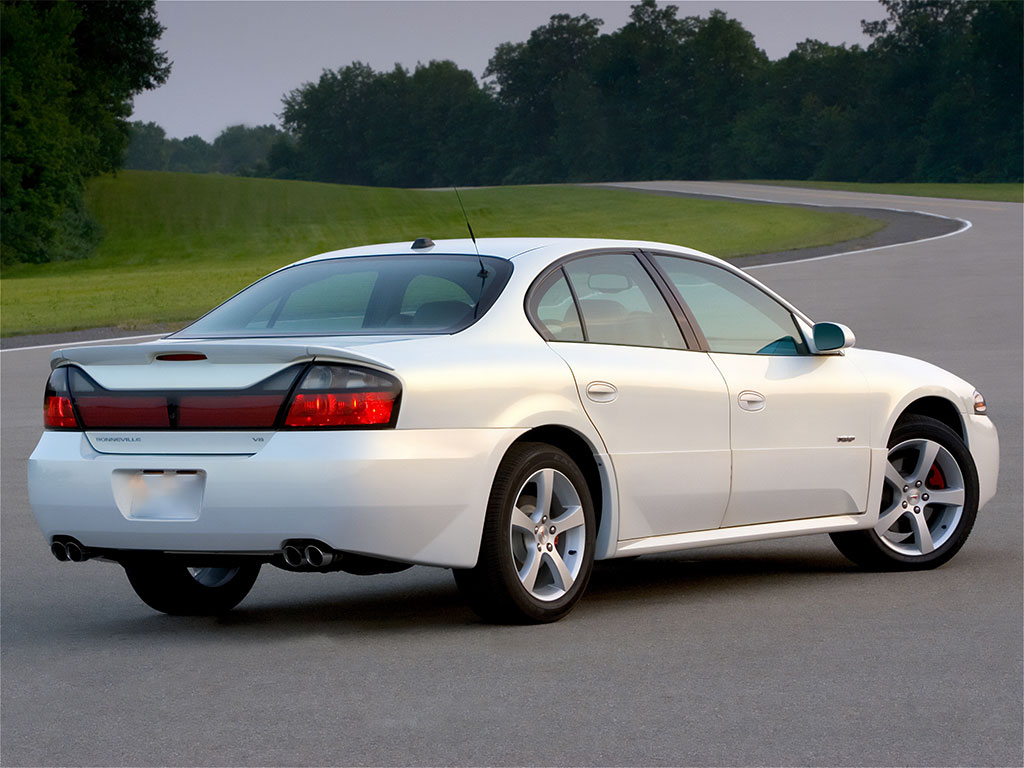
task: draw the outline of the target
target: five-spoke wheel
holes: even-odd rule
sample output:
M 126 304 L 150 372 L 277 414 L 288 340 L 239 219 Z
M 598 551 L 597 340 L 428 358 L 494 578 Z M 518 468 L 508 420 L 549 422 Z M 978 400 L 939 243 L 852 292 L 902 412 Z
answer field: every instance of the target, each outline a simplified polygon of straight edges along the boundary
M 587 483 L 580 469 L 564 452 L 551 446 L 535 443 L 520 443 L 511 448 L 498 470 L 490 497 L 478 563 L 475 568 L 455 571 L 456 582 L 473 609 L 486 620 L 511 623 L 555 621 L 569 611 L 582 594 L 591 573 L 594 557 L 595 515 Z
M 564 596 L 572 588 L 585 562 L 587 550 L 585 516 L 579 494 L 566 475 L 552 468 L 544 468 L 531 475 L 520 490 L 511 512 L 509 545 L 520 582 L 529 594 L 541 601 L 552 601 Z
M 890 439 L 878 522 L 871 530 L 833 534 L 832 539 L 843 554 L 859 564 L 874 568 L 893 569 L 931 568 L 946 562 L 962 546 L 971 530 L 977 510 L 977 477 L 973 461 L 959 436 L 945 425 L 930 418 L 914 416 L 903 419 L 895 428 Z

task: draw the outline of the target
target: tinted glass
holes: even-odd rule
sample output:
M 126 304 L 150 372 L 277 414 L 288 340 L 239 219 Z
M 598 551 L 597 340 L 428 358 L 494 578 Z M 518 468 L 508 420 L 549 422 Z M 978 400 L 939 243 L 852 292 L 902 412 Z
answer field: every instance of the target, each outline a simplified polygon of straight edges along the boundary
M 508 261 L 491 257 L 426 255 L 413 257 L 383 256 L 329 259 L 301 264 L 279 271 L 250 286 L 176 335 L 180 337 L 238 337 L 340 334 L 451 333 L 467 327 L 486 312 L 506 284 L 512 268 Z
M 536 317 L 547 331 L 549 339 L 560 341 L 583 341 L 583 334 L 578 313 L 566 280 L 560 269 L 547 278 L 537 290 Z
M 668 306 L 650 277 L 635 256 L 627 254 L 599 254 L 572 260 L 564 267 L 578 299 L 587 338 L 589 342 L 652 347 L 685 348 L 683 337 Z
M 676 257 L 656 255 L 656 259 L 689 307 L 707 340 L 710 351 L 753 354 L 793 355 L 806 353 L 806 346 L 791 314 L 787 309 L 755 286 L 728 271 L 707 263 Z

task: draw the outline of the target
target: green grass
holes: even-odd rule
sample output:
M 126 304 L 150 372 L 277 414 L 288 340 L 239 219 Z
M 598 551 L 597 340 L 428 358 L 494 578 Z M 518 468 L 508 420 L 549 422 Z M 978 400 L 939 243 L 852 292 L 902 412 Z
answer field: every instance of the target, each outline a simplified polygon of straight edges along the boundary
M 82 261 L 5 267 L 0 278 L 0 331 L 4 336 L 110 326 L 132 329 L 156 323 L 179 323 L 192 319 L 267 272 L 292 261 L 324 251 L 372 242 L 409 241 L 420 235 L 436 238 L 466 237 L 466 228 L 453 192 L 354 187 L 303 182 L 154 172 L 126 172 L 94 180 L 87 189 L 86 202 L 103 228 L 105 238 L 92 258 Z M 566 186 L 537 186 L 466 190 L 461 193 L 477 236 L 581 236 L 639 238 L 683 244 L 726 257 L 846 241 L 878 230 L 880 222 L 852 215 L 764 205 L 655 196 L 629 191 Z
M 821 189 L 913 196 L 962 199 L 1003 202 L 1024 202 L 1024 184 L 1016 183 L 987 183 L 983 184 L 963 183 L 869 183 L 789 180 L 748 180 L 743 183 Z

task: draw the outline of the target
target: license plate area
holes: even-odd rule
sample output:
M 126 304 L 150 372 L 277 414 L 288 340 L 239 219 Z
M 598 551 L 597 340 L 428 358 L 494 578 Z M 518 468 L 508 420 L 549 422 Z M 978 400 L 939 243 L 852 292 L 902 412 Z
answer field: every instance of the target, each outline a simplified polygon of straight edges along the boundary
M 128 520 L 174 521 L 194 521 L 199 519 L 201 511 L 206 478 L 206 472 L 202 470 L 180 469 L 171 470 L 155 469 L 117 469 L 112 472 L 112 485 L 115 501 L 121 514 Z

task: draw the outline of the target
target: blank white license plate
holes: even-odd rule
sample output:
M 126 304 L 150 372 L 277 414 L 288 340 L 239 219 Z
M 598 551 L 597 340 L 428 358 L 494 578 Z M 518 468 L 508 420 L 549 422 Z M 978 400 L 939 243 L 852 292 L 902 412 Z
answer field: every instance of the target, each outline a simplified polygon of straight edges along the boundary
M 186 521 L 197 520 L 201 513 L 206 477 L 205 470 L 132 470 L 120 469 L 113 472 L 112 483 L 115 500 L 122 515 L 130 520 L 151 520 Z

